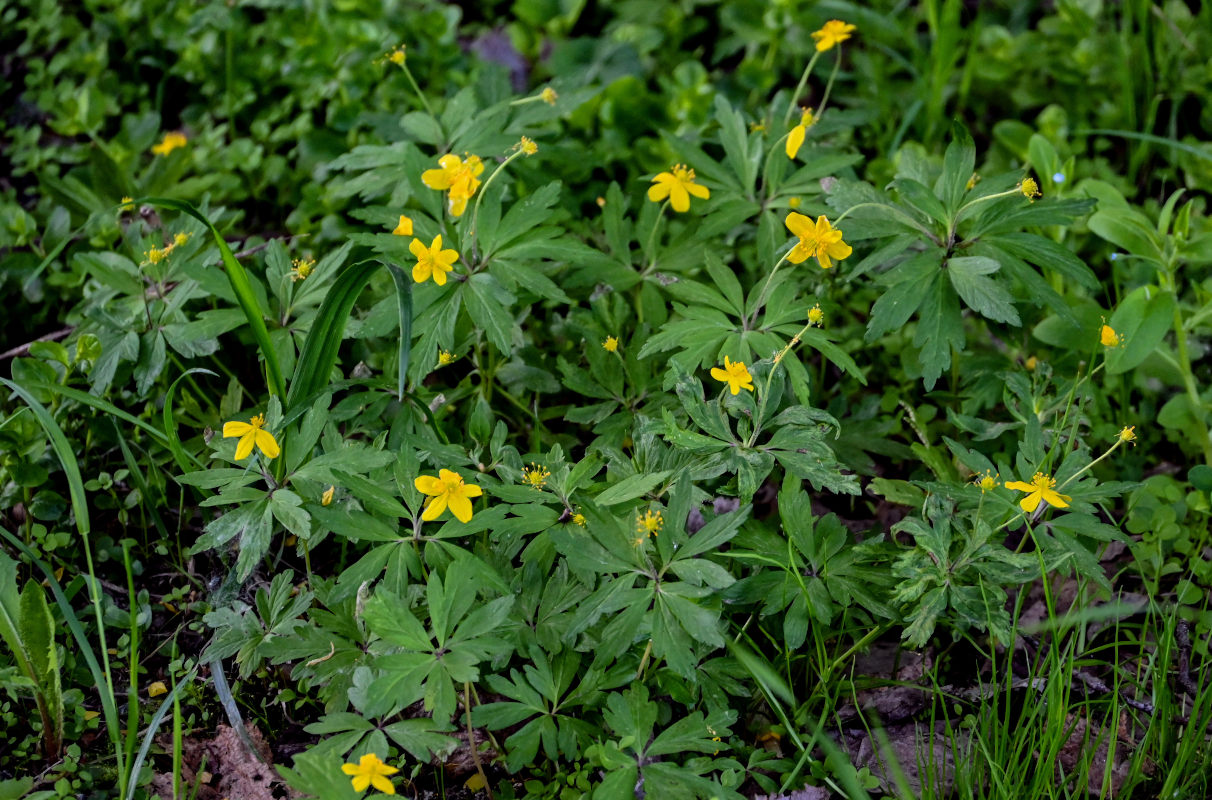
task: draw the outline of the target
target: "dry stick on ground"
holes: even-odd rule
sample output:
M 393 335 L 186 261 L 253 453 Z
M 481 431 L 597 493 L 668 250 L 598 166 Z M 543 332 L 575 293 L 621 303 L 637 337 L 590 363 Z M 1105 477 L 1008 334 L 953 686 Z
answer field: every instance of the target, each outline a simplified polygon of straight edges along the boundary
M 32 341 L 13 348 L 0 354 L 0 361 L 27 355 L 31 346 L 36 342 L 51 341 L 58 341 L 68 337 L 76 330 L 75 326 L 70 326 L 39 337 Z M 282 241 L 286 243 L 297 237 L 287 236 L 276 239 L 271 239 L 261 244 L 235 253 L 234 257 L 238 259 L 249 256 L 267 248 L 274 241 Z M 222 270 L 222 262 L 217 264 Z
M 1192 649 L 1189 621 L 1178 619 L 1175 630 L 1175 637 L 1178 648 L 1178 668 L 1176 679 L 1181 688 L 1194 699 L 1198 697 L 1199 691 L 1197 685 L 1192 679 L 1190 672 L 1190 660 Z

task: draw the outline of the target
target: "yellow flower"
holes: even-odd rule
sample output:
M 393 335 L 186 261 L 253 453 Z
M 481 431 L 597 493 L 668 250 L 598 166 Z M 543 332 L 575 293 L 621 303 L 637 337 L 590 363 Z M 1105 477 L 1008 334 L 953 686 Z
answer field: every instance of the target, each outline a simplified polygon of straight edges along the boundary
M 824 314 L 818 303 L 809 310 L 808 315 L 809 325 L 823 326 L 824 318 Z
M 403 66 L 406 60 L 406 49 L 405 45 L 401 44 L 393 51 L 387 55 L 387 58 L 390 62 L 400 66 Z
M 523 468 L 523 475 L 522 482 L 536 490 L 542 490 L 545 486 L 545 482 L 549 478 L 551 473 L 544 467 L 532 462 L 530 468 Z
M 456 518 L 461 522 L 466 523 L 472 518 L 472 509 L 471 498 L 482 496 L 482 488 L 473 484 L 466 484 L 460 475 L 447 469 L 440 469 L 438 477 L 428 476 L 420 476 L 415 479 L 414 484 L 417 490 L 428 496 L 421 519 L 428 521 L 436 519 L 448 506 Z
M 335 493 L 335 485 L 331 485 L 328 489 L 323 492 L 321 499 L 322 506 L 329 506 L 333 501 Z
M 1029 371 L 1033 371 L 1036 369 L 1038 362 L 1037 358 L 1035 356 L 1031 356 L 1027 358 L 1024 364 L 1025 368 Z
M 468 200 L 474 195 L 480 184 L 478 177 L 485 169 L 479 156 L 470 155 L 464 160 L 453 154 L 446 154 L 439 159 L 439 168 L 427 170 L 422 174 L 422 181 L 429 188 L 441 191 L 449 191 L 448 207 L 452 216 L 458 217 L 464 213 Z
M 816 41 L 815 47 L 818 52 L 824 52 L 849 39 L 856 26 L 839 20 L 830 20 L 820 29 L 810 34 Z
M 538 150 L 537 144 L 532 140 L 522 135 L 519 142 L 514 149 L 519 149 L 527 156 L 534 155 Z
M 1134 431 L 1134 426 L 1126 426 L 1118 433 L 1119 440 L 1125 442 L 1135 442 L 1137 437 Z
M 167 693 L 167 687 L 163 681 L 155 681 L 148 686 L 147 690 L 148 696 L 153 698 Z
M 973 481 L 973 485 L 979 486 L 982 492 L 990 491 L 1000 485 L 997 480 L 998 475 L 991 471 L 987 471 L 985 474 L 977 476 Z
M 135 210 L 134 199 L 128 196 L 123 196 L 121 202 L 121 209 L 125 212 L 131 212 Z
M 448 365 L 454 361 L 458 357 L 448 351 L 440 350 L 438 356 L 438 367 Z
M 575 524 L 581 527 L 585 527 L 587 522 L 586 518 L 583 513 L 580 513 L 579 511 L 573 515 L 571 521 Z
M 166 133 L 160 142 L 152 147 L 153 154 L 158 155 L 167 155 L 174 150 L 185 146 L 187 142 L 187 138 L 183 133 L 174 131 Z
M 612 353 L 617 352 L 619 344 L 617 338 L 613 336 L 607 336 L 602 345 L 605 350 Z
M 657 174 L 653 179 L 653 184 L 648 191 L 649 200 L 659 203 L 669 197 L 674 211 L 681 213 L 688 211 L 690 206 L 690 196 L 692 195 L 701 199 L 709 199 L 711 193 L 707 187 L 695 183 L 695 171 L 679 164 L 671 167 L 670 171 Z
M 786 216 L 785 225 L 790 231 L 799 238 L 799 242 L 787 256 L 789 261 L 796 264 L 801 263 L 811 257 L 816 257 L 821 267 L 827 269 L 833 266 L 831 259 L 840 261 L 850 256 L 853 252 L 851 247 L 842 240 L 843 234 L 841 230 L 833 228 L 825 216 L 818 216 L 815 226 L 810 218 L 796 212 L 791 212 Z
M 1027 177 L 1019 184 L 1018 189 L 1026 198 L 1032 202 L 1036 198 L 1041 196 L 1037 182 L 1032 177 Z
M 145 259 L 143 263 L 158 264 L 168 257 L 176 245 L 170 244 L 162 248 L 151 247 L 145 254 Z
M 542 101 L 550 105 L 554 106 L 558 98 L 558 95 L 555 90 L 548 86 L 543 89 L 539 95 Z
M 811 107 L 803 110 L 800 123 L 794 127 L 788 135 L 785 146 L 785 151 L 788 158 L 794 160 L 805 140 L 807 129 L 811 127 L 815 124 L 816 120 L 813 115 Z
M 754 388 L 751 376 L 744 362 L 732 362 L 725 355 L 723 368 L 716 367 L 711 369 L 710 373 L 713 378 L 727 384 L 732 395 L 737 395 L 742 387 L 752 392 Z
M 637 520 L 636 524 L 637 532 L 646 536 L 654 536 L 658 535 L 663 526 L 663 516 L 662 512 L 649 509 L 642 515 L 637 514 Z
M 1006 488 L 1027 492 L 1027 496 L 1020 500 L 1020 506 L 1026 513 L 1033 513 L 1038 507 L 1041 500 L 1056 508 L 1067 508 L 1070 497 L 1060 494 L 1054 490 L 1056 480 L 1042 473 L 1036 473 L 1030 483 L 1019 481 L 1010 481 L 1005 484 Z
M 1123 340 L 1112 327 L 1104 323 L 1101 328 L 1100 333 L 1100 341 L 1103 346 L 1110 348 L 1120 346 Z
M 347 763 L 342 766 L 342 773 L 352 777 L 351 782 L 354 791 L 361 792 L 372 786 L 377 790 L 385 794 L 393 795 L 397 792 L 389 777 L 400 771 L 383 763 L 373 752 L 362 756 L 358 764 Z
M 406 215 L 400 214 L 396 228 L 392 231 L 393 235 L 406 236 L 411 236 L 413 233 L 413 221 Z
M 291 277 L 292 281 L 303 280 L 310 276 L 314 270 L 315 264 L 315 259 L 294 259 L 292 262 Z
M 418 259 L 418 263 L 413 266 L 412 275 L 415 282 L 420 283 L 427 281 L 432 275 L 434 282 L 441 287 L 447 282 L 447 273 L 452 271 L 454 262 L 458 260 L 459 254 L 454 250 L 442 250 L 442 237 L 439 233 L 433 240 L 431 246 L 427 248 L 421 240 L 414 238 L 409 247 L 411 253 Z
M 280 452 L 279 445 L 273 435 L 263 429 L 265 421 L 264 415 L 256 415 L 248 423 L 233 421 L 225 423 L 222 433 L 224 438 L 240 437 L 235 454 L 235 460 L 242 460 L 251 454 L 255 445 L 267 458 L 272 459 L 277 457 Z

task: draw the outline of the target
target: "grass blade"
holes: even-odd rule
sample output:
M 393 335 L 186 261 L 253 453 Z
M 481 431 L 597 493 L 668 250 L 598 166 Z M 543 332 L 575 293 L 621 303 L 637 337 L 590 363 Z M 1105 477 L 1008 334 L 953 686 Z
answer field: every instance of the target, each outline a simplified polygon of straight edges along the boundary
M 156 733 L 163 721 L 169 707 L 175 701 L 183 687 L 195 677 L 197 671 L 196 667 L 176 682 L 171 691 L 165 698 L 149 722 L 148 727 L 143 736 L 142 742 L 138 752 L 132 762 L 131 769 L 131 776 L 137 776 L 142 768 L 152 745 Z M 137 787 L 136 781 L 131 781 L 124 796 L 125 800 L 133 800 Z
M 330 374 L 336 362 L 346 323 L 355 301 L 380 265 L 387 266 L 392 273 L 396 285 L 401 327 L 400 364 L 406 368 L 410 352 L 412 315 L 411 290 L 406 278 L 400 270 L 393 265 L 368 258 L 350 264 L 336 278 L 323 301 L 301 350 L 285 405 L 285 411 L 288 415 L 306 398 L 313 396 L 327 386 Z M 403 396 L 404 373 L 401 372 L 398 389 L 401 401 Z

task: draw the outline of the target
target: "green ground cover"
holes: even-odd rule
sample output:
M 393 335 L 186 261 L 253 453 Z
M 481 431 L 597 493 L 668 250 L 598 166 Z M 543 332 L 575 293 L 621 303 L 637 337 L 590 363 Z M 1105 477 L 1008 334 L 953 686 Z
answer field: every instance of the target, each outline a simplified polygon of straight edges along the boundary
M 354 798 L 358 797 L 617 798 L 1207 798 L 1212 791 L 1212 436 L 1212 222 L 1212 10 L 1197 2 L 800 1 L 229 2 L 0 0 L 0 582 L 0 798 Z

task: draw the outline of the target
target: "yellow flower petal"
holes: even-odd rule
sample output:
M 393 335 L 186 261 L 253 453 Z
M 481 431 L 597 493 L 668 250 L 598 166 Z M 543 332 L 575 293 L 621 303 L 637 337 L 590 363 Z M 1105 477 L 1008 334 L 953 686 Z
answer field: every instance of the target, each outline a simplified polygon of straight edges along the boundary
M 432 521 L 442 514 L 446 510 L 448 503 L 448 495 L 444 490 L 443 493 L 436 495 L 428 500 L 422 515 L 423 521 Z
M 1033 513 L 1038 507 L 1041 501 L 1042 497 L 1041 493 L 1035 492 L 1021 499 L 1019 503 L 1021 508 L 1028 513 Z
M 1072 498 L 1068 496 L 1062 495 L 1055 491 L 1050 489 L 1044 489 L 1042 492 L 1042 497 L 1048 504 L 1058 508 L 1067 508 L 1069 505 L 1068 501 Z
M 432 476 L 418 476 L 414 481 L 414 485 L 416 489 L 426 495 L 434 496 L 445 492 L 445 484 L 439 478 Z
M 670 185 L 670 193 L 671 205 L 675 212 L 684 213 L 688 211 L 690 206 L 690 200 L 688 192 L 684 185 L 680 181 Z
M 797 212 L 790 212 L 785 219 L 785 225 L 791 233 L 801 239 L 806 239 L 815 235 L 815 227 L 811 219 L 804 215 Z
M 787 138 L 785 145 L 785 153 L 789 159 L 795 159 L 806 138 L 806 128 L 802 125 L 797 125 L 792 129 Z
M 280 448 L 274 436 L 267 431 L 263 430 L 257 430 L 254 435 L 256 445 L 267 458 L 272 459 L 277 457 L 280 453 Z
M 666 199 L 670 193 L 670 188 L 669 184 L 662 182 L 658 182 L 649 187 L 647 195 L 651 202 L 660 202 Z M 663 173 L 654 180 L 661 180 L 662 175 L 666 175 L 669 173 Z
M 249 424 L 244 422 L 234 421 L 225 423 L 222 432 L 223 438 L 228 438 L 242 436 L 253 427 Z
M 248 457 L 252 452 L 255 443 L 256 435 L 256 430 L 250 426 L 248 430 L 239 440 L 234 458 L 238 461 Z
M 466 523 L 470 521 L 472 517 L 472 505 L 469 499 L 465 496 L 451 493 L 448 503 L 451 511 L 460 522 Z

